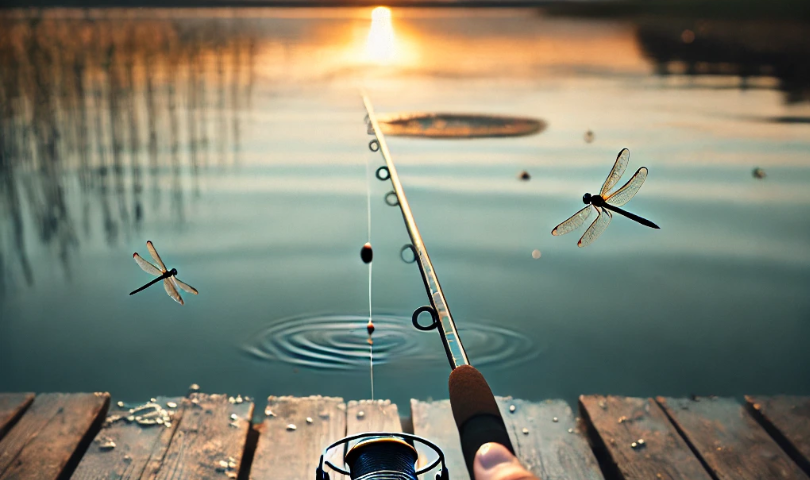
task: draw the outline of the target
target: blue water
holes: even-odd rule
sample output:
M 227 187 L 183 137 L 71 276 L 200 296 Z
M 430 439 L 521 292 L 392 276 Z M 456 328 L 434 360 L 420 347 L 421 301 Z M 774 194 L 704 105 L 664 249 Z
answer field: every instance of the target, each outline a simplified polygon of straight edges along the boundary
M 522 115 L 544 119 L 549 129 L 531 137 L 465 140 L 389 138 L 391 152 L 472 363 L 480 366 L 496 393 L 534 400 L 598 393 L 645 395 L 809 393 L 810 329 L 810 125 L 772 122 L 773 117 L 807 117 L 808 103 L 787 103 L 776 78 L 760 76 L 745 90 L 735 76 L 658 76 L 630 22 L 559 19 L 510 10 L 393 11 L 398 50 L 385 65 L 363 58 L 370 12 L 350 10 L 260 10 L 249 16 L 208 9 L 165 21 L 166 12 L 144 10 L 124 22 L 138 39 L 151 25 L 170 43 L 134 52 L 132 84 L 128 83 L 126 43 L 122 40 L 105 74 L 103 48 L 77 47 L 62 56 L 36 57 L 53 113 L 35 108 L 43 91 L 23 87 L 3 116 L 6 139 L 0 231 L 0 391 L 109 391 L 118 399 L 138 402 L 155 395 L 180 395 L 194 382 L 205 391 L 254 396 L 323 394 L 355 399 L 370 397 L 365 321 L 368 314 L 368 271 L 358 254 L 367 239 L 366 165 L 381 165 L 379 154 L 370 153 L 359 89 L 365 88 L 379 112 L 436 111 Z M 438 335 L 411 328 L 410 313 L 428 302 L 416 266 L 402 262 L 398 252 L 408 239 L 399 211 L 382 202 L 390 184 L 371 181 L 372 305 L 377 324 L 374 396 L 405 404 L 409 398 L 445 398 L 448 367 Z M 632 151 L 628 171 L 649 167 L 648 181 L 626 208 L 661 225 L 657 232 L 616 216 L 603 236 L 585 250 L 575 245 L 583 230 L 553 238 L 550 230 L 582 206 L 582 194 L 597 191 L 622 147 Z M 153 240 L 168 266 L 201 292 L 179 307 L 157 286 L 131 297 L 127 293 L 149 280 L 131 259 L 133 251 L 146 256 L 145 240 Z M 87 52 L 84 108 L 62 89 L 81 51 Z M 156 113 L 148 113 L 146 59 L 153 58 Z M 81 112 L 88 116 L 88 151 L 80 150 Z M 48 19 L 86 32 L 80 17 Z M 149 155 L 150 117 L 155 122 L 156 156 Z M 97 24 L 118 26 L 114 12 Z M 515 178 L 524 168 L 533 176 L 527 183 Z M 764 168 L 767 178 L 754 179 L 752 168 Z M 4 68 L 5 93 L 15 84 Z M 593 144 L 582 139 L 589 128 L 596 135 Z M 102 43 L 109 31 L 96 27 Z

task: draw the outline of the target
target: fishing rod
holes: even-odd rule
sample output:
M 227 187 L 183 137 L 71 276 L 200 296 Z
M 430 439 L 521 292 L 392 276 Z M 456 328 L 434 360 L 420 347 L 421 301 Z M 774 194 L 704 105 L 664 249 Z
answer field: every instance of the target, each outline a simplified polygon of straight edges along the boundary
M 433 265 L 415 221 L 388 147 L 385 137 L 376 117 L 372 103 L 368 96 L 363 94 L 362 98 L 367 112 L 368 131 L 376 137 L 369 144 L 370 150 L 380 152 L 385 162 L 384 166 L 377 169 L 376 176 L 380 181 L 390 180 L 394 190 L 386 195 L 386 202 L 392 206 L 399 206 L 411 241 L 411 246 L 431 305 L 415 309 L 412 318 L 413 325 L 419 330 L 426 331 L 435 329 L 439 331 L 451 369 L 448 382 L 450 402 L 460 437 L 462 450 L 470 477 L 474 479 L 473 462 L 477 451 L 485 443 L 493 442 L 501 444 L 514 454 L 514 450 L 494 396 L 483 375 L 472 366 L 463 346 Z M 433 321 L 425 327 L 418 322 L 419 314 L 429 312 Z M 396 199 L 391 199 L 392 192 Z
M 417 329 L 425 331 L 438 329 L 440 333 L 451 369 L 470 364 L 434 269 L 423 240 L 416 224 L 409 204 L 390 154 L 386 141 L 375 115 L 370 99 L 364 94 L 363 99 L 371 132 L 375 135 L 375 140 L 370 141 L 369 148 L 373 151 L 380 151 L 386 165 L 378 169 L 376 173 L 377 178 L 384 181 L 390 179 L 396 199 L 396 204 L 388 200 L 390 191 L 385 200 L 392 206 L 399 206 L 411 241 L 411 245 L 431 306 L 421 307 L 414 312 L 412 322 Z M 429 312 L 433 321 L 431 325 L 423 326 L 418 321 L 419 314 Z

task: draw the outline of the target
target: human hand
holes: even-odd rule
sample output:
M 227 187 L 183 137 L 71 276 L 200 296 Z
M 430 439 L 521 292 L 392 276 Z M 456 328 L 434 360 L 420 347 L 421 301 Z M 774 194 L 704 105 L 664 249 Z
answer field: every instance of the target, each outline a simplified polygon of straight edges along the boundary
M 515 456 L 510 453 L 508 449 L 497 443 L 486 443 L 480 447 L 475 456 L 474 465 L 475 480 L 540 480 L 524 468 Z

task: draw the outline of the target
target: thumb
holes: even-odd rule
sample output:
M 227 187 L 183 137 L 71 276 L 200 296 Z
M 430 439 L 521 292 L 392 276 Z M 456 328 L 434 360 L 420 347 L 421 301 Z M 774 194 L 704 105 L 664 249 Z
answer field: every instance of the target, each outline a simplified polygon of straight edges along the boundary
M 480 447 L 475 456 L 474 465 L 475 480 L 538 480 L 536 477 L 525 469 L 523 467 L 515 456 L 511 454 L 507 448 L 497 443 L 486 443 Z

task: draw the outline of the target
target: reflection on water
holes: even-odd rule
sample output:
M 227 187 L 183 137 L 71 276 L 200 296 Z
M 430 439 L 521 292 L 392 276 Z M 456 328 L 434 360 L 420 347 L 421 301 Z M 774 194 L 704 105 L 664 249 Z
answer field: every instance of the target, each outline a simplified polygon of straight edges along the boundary
M 784 91 L 788 104 L 810 100 L 810 65 L 800 59 L 810 57 L 810 44 L 807 40 L 807 25 L 802 22 L 734 21 L 699 20 L 694 21 L 644 20 L 639 22 L 638 31 L 639 42 L 645 53 L 656 62 L 657 71 L 664 75 L 673 74 L 695 76 L 724 77 L 730 81 L 718 84 L 727 88 L 755 88 L 763 86 L 772 87 L 774 82 L 767 82 L 768 78 L 778 79 L 779 88 Z
M 255 41 L 245 29 L 237 30 L 216 18 L 201 21 L 147 20 L 105 15 L 57 15 L 50 12 L 43 14 L 7 14 L 0 17 L 0 99 L 1 106 L 0 165 L 2 172 L 1 203 L 8 216 L 0 246 L 0 279 L 4 280 L 16 270 L 30 286 L 35 276 L 27 257 L 25 214 L 39 241 L 55 252 L 68 277 L 71 269 L 70 258 L 80 239 L 100 231 L 110 246 L 138 231 L 145 217 L 167 206 L 175 223 L 184 222 L 187 197 L 199 195 L 199 170 L 210 165 L 230 165 L 238 160 L 242 119 L 252 93 Z M 76 205 L 68 201 L 69 190 L 78 189 Z M 100 206 L 100 212 L 91 211 L 94 204 Z
M 138 401 L 160 394 L 184 394 L 188 385 L 258 397 L 275 394 L 367 397 L 369 389 L 365 319 L 369 301 L 368 269 L 356 252 L 368 238 L 366 176 L 381 159 L 370 151 L 359 89 L 367 91 L 379 112 L 442 112 L 536 118 L 548 123 L 540 136 L 454 140 L 389 137 L 389 147 L 474 365 L 482 366 L 496 392 L 529 399 L 568 398 L 589 392 L 644 395 L 809 393 L 810 387 L 801 367 L 808 364 L 810 257 L 808 125 L 810 106 L 794 86 L 780 48 L 767 50 L 749 29 L 743 39 L 712 23 L 648 27 L 646 21 L 555 18 L 524 9 L 393 9 L 379 35 L 396 40 L 389 61 L 370 62 L 372 8 L 354 9 L 135 10 L 12 12 L 0 13 L 0 282 L 0 391 L 111 391 L 119 398 Z M 374 271 L 372 303 L 377 327 L 374 336 L 381 363 L 375 370 L 375 393 L 404 405 L 410 398 L 446 398 L 447 365 L 438 335 L 414 330 L 408 316 L 427 299 L 416 268 L 399 257 L 407 238 L 400 214 L 382 201 L 391 186 L 375 180 L 370 184 Z M 600 183 L 623 146 L 651 173 L 632 210 L 662 225 L 656 232 L 620 218 L 587 250 L 549 232 L 581 205 L 582 194 Z M 182 308 L 155 289 L 127 296 L 146 279 L 131 257 L 151 238 L 201 293 Z M 762 55 L 733 56 L 744 41 Z M 756 167 L 768 172 L 765 179 L 752 178 Z M 525 170 L 531 181 L 514 178 Z
M 369 60 L 378 63 L 387 63 L 393 59 L 395 52 L 394 34 L 391 17 L 391 10 L 385 7 L 377 7 L 372 12 L 372 21 L 368 36 L 366 51 Z

